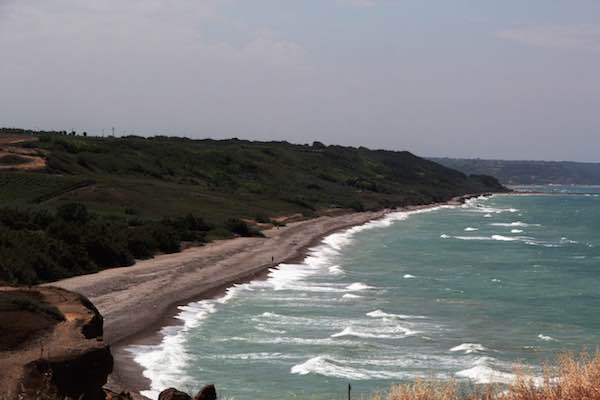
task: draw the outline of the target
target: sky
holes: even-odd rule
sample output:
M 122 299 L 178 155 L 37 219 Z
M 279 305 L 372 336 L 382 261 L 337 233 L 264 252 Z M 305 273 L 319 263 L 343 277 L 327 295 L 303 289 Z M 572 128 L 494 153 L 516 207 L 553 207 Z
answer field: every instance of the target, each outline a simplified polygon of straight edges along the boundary
M 239 138 L 310 143 L 316 140 L 326 143 L 410 151 L 421 156 L 479 157 L 484 158 L 600 161 L 600 0 L 141 0 L 0 0 L 0 126 L 81 131 L 99 135 L 115 126 L 117 134 L 172 135 L 200 138 Z

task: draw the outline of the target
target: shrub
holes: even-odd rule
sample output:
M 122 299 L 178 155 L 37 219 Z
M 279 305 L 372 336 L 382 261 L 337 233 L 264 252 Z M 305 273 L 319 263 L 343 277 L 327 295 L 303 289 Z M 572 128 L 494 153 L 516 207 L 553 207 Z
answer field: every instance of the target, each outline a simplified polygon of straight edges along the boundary
M 261 232 L 251 227 L 244 221 L 238 218 L 231 218 L 225 221 L 225 228 L 234 234 L 240 236 L 244 237 L 248 237 L 265 236 Z
M 152 232 L 152 237 L 156 243 L 157 249 L 164 253 L 175 253 L 181 251 L 181 239 L 177 231 L 173 228 L 165 224 L 156 224 Z
M 57 210 L 57 216 L 63 220 L 69 222 L 80 224 L 84 224 L 88 222 L 89 218 L 88 210 L 85 205 L 77 203 L 70 203 L 60 206 Z
M 126 232 L 126 226 L 100 220 L 95 220 L 85 228 L 83 241 L 87 252 L 92 261 L 99 267 L 104 268 L 115 266 L 128 266 L 134 264 L 134 259 L 128 249 L 128 242 Z
M 128 231 L 127 248 L 134 258 L 139 259 L 147 259 L 152 258 L 158 247 L 157 243 L 152 234 L 147 228 L 135 228 Z

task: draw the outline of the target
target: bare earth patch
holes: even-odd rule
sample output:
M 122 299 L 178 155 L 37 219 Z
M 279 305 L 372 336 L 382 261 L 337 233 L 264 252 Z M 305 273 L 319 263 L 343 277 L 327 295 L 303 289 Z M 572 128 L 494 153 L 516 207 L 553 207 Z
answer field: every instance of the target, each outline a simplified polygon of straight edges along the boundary
M 31 136 L 7 135 L 2 135 L 0 138 L 0 171 L 13 171 L 18 170 L 31 171 L 42 170 L 47 166 L 46 159 L 35 150 L 20 147 L 19 144 L 36 141 L 39 140 L 35 137 Z

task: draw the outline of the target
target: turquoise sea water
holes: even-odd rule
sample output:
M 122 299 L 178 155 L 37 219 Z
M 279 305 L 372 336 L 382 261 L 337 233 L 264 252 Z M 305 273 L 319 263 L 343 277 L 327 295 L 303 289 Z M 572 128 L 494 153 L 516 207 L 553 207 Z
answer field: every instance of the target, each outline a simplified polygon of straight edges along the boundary
M 205 383 L 215 383 L 223 399 L 345 399 L 347 383 L 351 382 L 356 397 L 417 377 L 453 378 L 477 383 L 510 381 L 515 367 L 526 366 L 532 375 L 539 374 L 539 366 L 560 350 L 595 349 L 600 343 L 600 187 L 568 188 L 563 189 L 584 194 L 500 196 L 473 200 L 461 207 L 441 207 L 425 212 L 391 214 L 384 219 L 329 236 L 299 265 L 282 265 L 271 272 L 267 280 L 236 286 L 220 299 L 194 303 L 181 308 L 182 325 L 163 329 L 164 341 L 158 346 L 138 346 L 131 349 L 153 384 L 146 394 L 156 398 L 158 391 L 171 386 L 192 390 Z

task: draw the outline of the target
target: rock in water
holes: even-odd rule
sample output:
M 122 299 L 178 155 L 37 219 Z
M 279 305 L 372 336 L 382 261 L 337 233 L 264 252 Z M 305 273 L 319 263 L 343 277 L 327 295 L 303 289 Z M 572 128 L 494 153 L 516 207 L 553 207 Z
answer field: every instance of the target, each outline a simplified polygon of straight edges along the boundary
M 217 399 L 217 395 L 215 386 L 211 384 L 212 385 L 207 385 L 201 389 L 199 393 L 194 397 L 194 400 L 215 400 Z
M 174 388 L 169 388 L 160 393 L 158 400 L 192 400 L 191 396 Z

